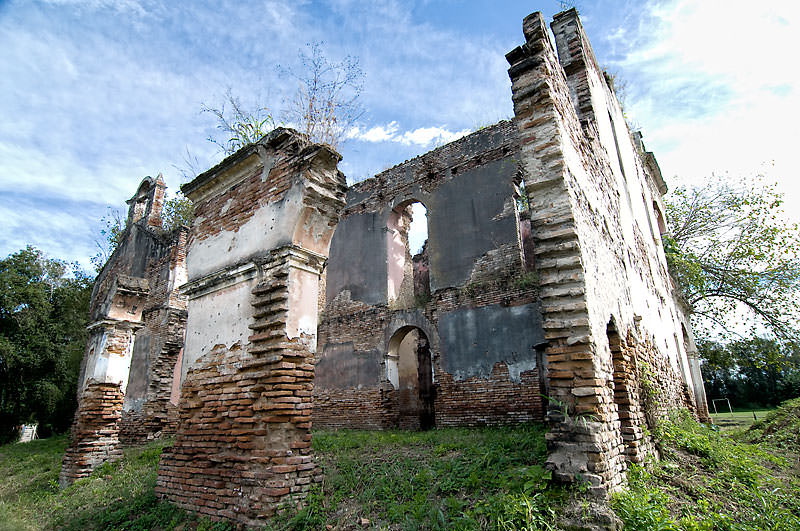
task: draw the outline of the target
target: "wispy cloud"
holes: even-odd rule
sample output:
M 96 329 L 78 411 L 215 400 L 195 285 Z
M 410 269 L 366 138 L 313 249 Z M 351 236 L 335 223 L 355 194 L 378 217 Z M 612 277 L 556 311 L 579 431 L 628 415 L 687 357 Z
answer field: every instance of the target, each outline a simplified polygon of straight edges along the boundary
M 258 3 L 228 1 L 183 3 L 163 0 L 48 0 L 37 2 L 0 2 L 0 112 L 0 195 L 16 199 L 2 203 L 3 232 L 13 232 L 0 242 L 2 254 L 30 242 L 68 259 L 84 258 L 93 249 L 92 231 L 107 205 L 123 205 L 143 176 L 163 172 L 171 191 L 177 189 L 186 148 L 208 167 L 221 155 L 205 139 L 215 132 L 212 116 L 200 113 L 201 103 L 220 103 L 228 87 L 245 101 L 257 98 L 279 114 L 298 86 L 277 74 L 277 64 L 299 70 L 298 52 L 309 42 L 321 41 L 330 60 L 358 55 L 366 77 L 362 99 L 367 112 L 342 147 L 342 170 L 359 179 L 465 134 L 473 128 L 511 115 L 510 86 L 504 54 L 521 42 L 520 20 L 532 9 L 524 2 L 492 4 L 492 11 L 503 9 L 502 16 L 488 17 L 488 3 L 327 0 L 268 0 Z M 645 3 L 623 0 L 612 9 L 584 1 L 583 18 L 599 56 L 629 79 L 629 115 L 644 126 L 648 147 L 655 148 L 665 174 L 699 174 L 775 159 L 775 169 L 794 175 L 793 161 L 786 154 L 796 150 L 799 90 L 791 53 L 798 48 L 798 7 L 785 0 L 764 4 L 675 0 Z M 467 30 L 453 15 L 476 20 Z M 509 23 L 495 24 L 491 20 L 507 18 Z
M 636 21 L 626 20 L 627 26 L 608 32 L 604 38 L 611 53 L 610 64 L 628 78 L 628 116 L 643 127 L 648 147 L 654 149 L 666 176 L 687 182 L 726 172 L 742 175 L 764 172 L 777 181 L 792 203 L 800 205 L 800 183 L 796 178 L 795 164 L 791 156 L 800 140 L 796 125 L 800 119 L 800 108 L 796 103 L 800 94 L 800 73 L 794 66 L 794 52 L 800 48 L 800 4 L 789 0 L 761 3 L 746 2 L 742 0 L 710 1 L 672 0 L 647 4 Z
M 470 133 L 471 129 L 463 129 L 459 131 L 451 131 L 444 127 L 435 126 L 418 128 L 409 131 L 399 132 L 399 125 L 395 120 L 387 124 L 374 126 L 367 129 L 362 129 L 357 126 L 346 133 L 346 139 L 372 143 L 385 142 L 392 142 L 423 147 L 428 147 L 453 141 Z

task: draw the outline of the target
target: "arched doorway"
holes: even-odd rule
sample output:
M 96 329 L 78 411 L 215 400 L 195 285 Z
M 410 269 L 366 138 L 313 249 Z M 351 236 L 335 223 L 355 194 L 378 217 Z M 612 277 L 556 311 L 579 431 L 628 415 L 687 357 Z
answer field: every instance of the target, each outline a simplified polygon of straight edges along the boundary
M 404 326 L 396 331 L 390 339 L 386 361 L 386 377 L 394 388 L 397 398 L 395 402 L 398 412 L 398 427 L 405 429 L 430 429 L 435 427 L 435 411 L 434 407 L 435 393 L 430 343 L 425 331 L 413 326 Z

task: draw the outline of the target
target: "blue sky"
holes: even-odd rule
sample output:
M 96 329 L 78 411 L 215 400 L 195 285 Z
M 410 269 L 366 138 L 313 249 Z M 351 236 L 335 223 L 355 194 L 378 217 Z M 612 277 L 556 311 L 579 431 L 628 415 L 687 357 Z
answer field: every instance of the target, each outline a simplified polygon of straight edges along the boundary
M 528 13 L 542 10 L 548 22 L 561 7 L 559 1 L 314 1 L 186 2 L 151 0 L 90 0 L 0 1 L 0 252 L 4 256 L 32 243 L 53 257 L 80 261 L 88 270 L 107 206 L 122 207 L 143 177 L 162 172 L 171 191 L 178 190 L 187 149 L 208 168 L 222 156 L 206 139 L 216 125 L 210 115 L 200 112 L 202 104 L 219 105 L 228 87 L 247 104 L 259 99 L 279 115 L 298 86 L 278 72 L 277 65 L 297 69 L 298 53 L 309 42 L 320 42 L 331 61 L 350 55 L 358 57 L 366 78 L 362 98 L 366 112 L 358 125 L 358 135 L 341 146 L 341 168 L 350 178 L 364 178 L 475 128 L 512 115 L 505 53 L 522 43 L 521 20 Z M 712 174 L 749 177 L 761 172 L 779 183 L 794 220 L 800 221 L 800 182 L 793 156 L 800 146 L 798 94 L 800 87 L 796 53 L 800 48 L 800 5 L 793 1 L 741 2 L 735 0 L 583 1 L 576 2 L 600 63 L 626 81 L 626 113 L 642 129 L 646 146 L 654 151 L 670 185 L 695 182 Z

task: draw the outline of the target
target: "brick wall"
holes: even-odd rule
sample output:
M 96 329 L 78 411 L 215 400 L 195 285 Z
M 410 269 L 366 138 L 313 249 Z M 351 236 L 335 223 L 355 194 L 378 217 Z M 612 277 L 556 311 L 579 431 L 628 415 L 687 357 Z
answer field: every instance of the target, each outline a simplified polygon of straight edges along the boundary
M 175 444 L 162 452 L 155 493 L 182 507 L 218 519 L 227 518 L 246 526 L 262 525 L 265 518 L 281 508 L 300 505 L 312 483 L 322 481 L 311 454 L 311 416 L 314 379 L 314 351 L 316 344 L 317 292 L 328 243 L 344 201 L 344 177 L 335 169 L 340 156 L 325 146 L 314 145 L 295 131 L 280 128 L 253 145 L 244 148 L 184 187 L 184 192 L 195 202 L 197 219 L 190 236 L 187 256 L 189 309 L 187 325 L 191 333 L 183 351 L 185 375 L 181 386 Z M 237 249 L 230 251 L 228 238 L 243 239 L 252 238 Z M 214 257 L 213 273 L 208 274 L 203 256 Z M 238 316 L 234 323 L 227 321 L 232 313 Z M 236 327 L 236 334 L 220 328 Z M 273 219 L 266 228 L 260 220 Z
M 123 398 L 119 384 L 105 383 L 90 381 L 80 398 L 75 422 L 71 430 L 71 442 L 64 455 L 59 481 L 60 485 L 65 486 L 79 478 L 88 476 L 98 466 L 106 461 L 120 458 L 122 453 L 119 447 L 119 421 Z
M 177 292 L 177 286 L 185 280 L 185 247 L 189 229 L 182 227 L 165 234 L 160 227 L 160 214 L 164 192 L 163 179 L 145 178 L 132 200 L 127 225 L 118 246 L 99 274 L 95 284 L 90 305 L 91 332 L 81 369 L 79 384 L 79 406 L 72 432 L 72 442 L 64 457 L 62 480 L 67 483 L 91 473 L 92 469 L 106 460 L 120 457 L 118 444 L 136 444 L 174 431 L 175 419 L 174 406 L 169 402 L 177 356 L 183 344 L 186 315 L 186 299 Z M 90 429 L 94 410 L 102 410 L 105 423 L 101 431 Z M 96 385 L 114 385 L 115 392 L 96 394 Z

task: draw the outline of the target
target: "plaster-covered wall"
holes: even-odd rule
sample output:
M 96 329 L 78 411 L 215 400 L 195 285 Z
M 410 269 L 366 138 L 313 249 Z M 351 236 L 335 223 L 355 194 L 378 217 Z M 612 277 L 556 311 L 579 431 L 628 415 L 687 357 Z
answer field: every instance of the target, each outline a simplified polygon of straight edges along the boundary
M 248 343 L 248 337 L 253 333 L 248 327 L 252 320 L 254 310 L 251 305 L 246 303 L 256 281 L 252 278 L 209 293 L 201 297 L 190 297 L 186 337 L 181 374 L 181 383 L 185 380 L 187 372 L 199 358 L 207 354 L 219 344 L 231 350 L 235 345 L 242 347 Z
M 658 189 L 661 178 L 656 165 L 652 170 L 644 165 L 645 153 L 630 135 L 621 106 L 598 65 L 575 11 L 568 11 L 556 17 L 552 25 L 560 61 L 565 70 L 584 136 L 582 141 L 565 143 L 564 151 L 571 178 L 566 181 L 572 202 L 577 232 L 582 251 L 592 337 L 602 338 L 610 320 L 614 318 L 622 336 L 631 333 L 642 340 L 649 340 L 667 357 L 672 368 L 689 386 L 693 386 L 686 354 L 675 341 L 676 334 L 681 334 L 679 312 L 673 299 L 673 285 L 668 272 L 653 204 L 663 205 Z
M 391 339 L 408 327 L 417 327 L 431 341 L 437 424 L 493 424 L 541 418 L 536 346 L 544 337 L 534 281 L 523 258 L 516 199 L 519 177 L 519 159 L 515 128 L 511 122 L 501 122 L 348 188 L 346 209 L 332 240 L 326 276 L 326 305 L 321 318 L 319 337 L 322 347 L 317 360 L 317 378 L 322 383 L 315 392 L 315 422 L 319 425 L 339 426 L 386 427 L 410 422 L 402 412 L 410 391 L 400 382 L 414 382 L 415 361 L 394 358 Z M 424 255 L 426 282 L 416 278 L 408 246 L 409 204 L 419 201 L 426 207 L 428 237 Z M 520 387 L 537 382 L 532 396 L 524 395 Z M 472 404 L 485 404 L 489 412 L 474 410 Z M 520 397 L 519 401 L 508 400 L 513 393 Z

